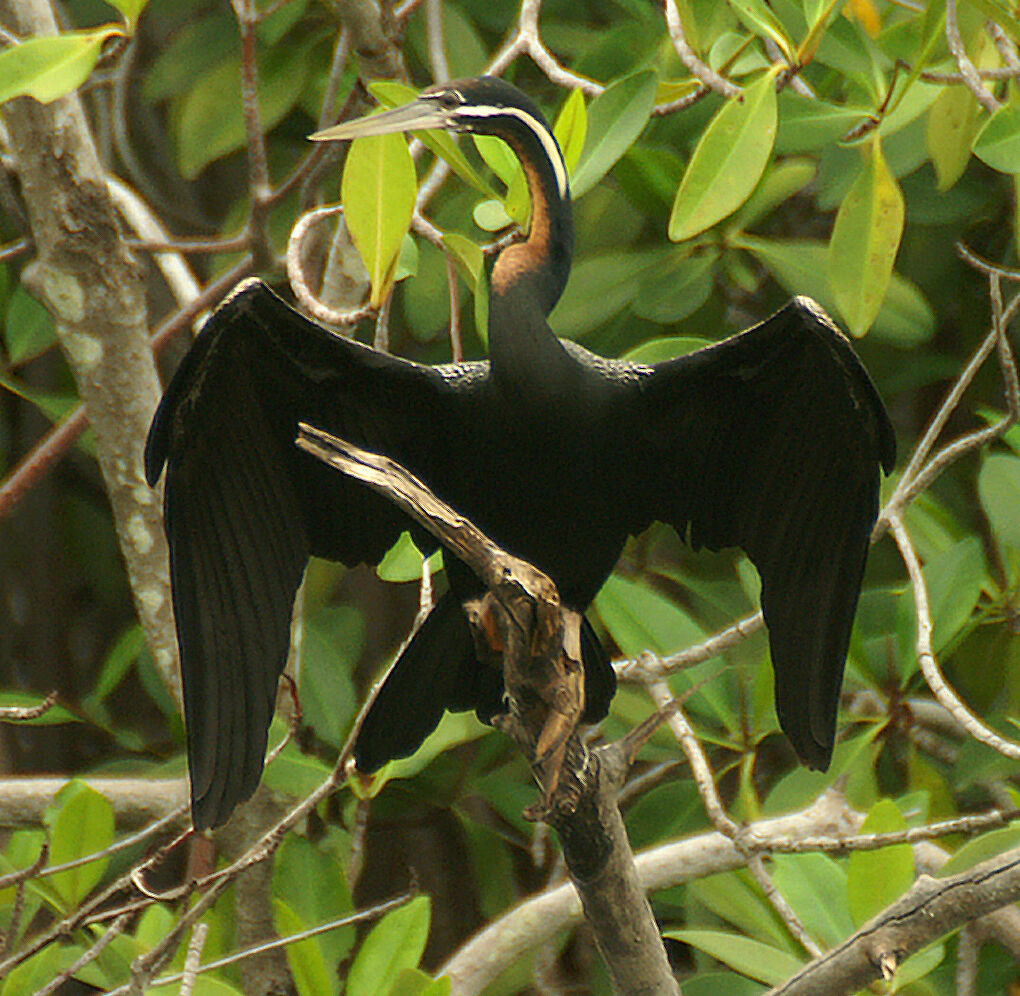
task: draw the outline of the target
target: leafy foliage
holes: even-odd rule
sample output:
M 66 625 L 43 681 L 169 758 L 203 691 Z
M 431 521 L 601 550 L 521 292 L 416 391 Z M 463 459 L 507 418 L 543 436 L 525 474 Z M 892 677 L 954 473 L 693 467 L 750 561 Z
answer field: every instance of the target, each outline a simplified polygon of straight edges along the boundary
M 549 0 L 541 15 L 542 42 L 574 76 L 549 78 L 522 56 L 505 73 L 541 104 L 564 150 L 575 205 L 577 252 L 570 284 L 550 324 L 596 351 L 648 363 L 685 353 L 767 315 L 793 293 L 813 296 L 852 332 L 909 454 L 946 390 L 988 331 L 987 283 L 957 256 L 956 241 L 1015 271 L 1020 244 L 1020 83 L 1002 72 L 1020 37 L 1016 6 L 994 0 L 960 0 L 959 34 L 999 109 L 990 111 L 961 80 L 946 40 L 946 5 L 864 0 L 679 0 L 687 42 L 702 61 L 742 90 L 738 99 L 705 92 L 673 50 L 659 4 Z M 533 797 L 524 763 L 500 735 L 461 715 L 447 718 L 417 757 L 388 766 L 371 784 L 346 785 L 288 836 L 272 860 L 271 917 L 280 935 L 297 935 L 406 888 L 413 868 L 425 893 L 361 932 L 348 925 L 289 945 L 286 956 L 298 993 L 449 993 L 438 969 L 468 935 L 556 876 L 555 862 L 522 812 Z M 400 52 L 412 83 L 364 79 L 371 53 L 360 52 L 333 72 L 337 7 L 294 0 L 258 4 L 258 101 L 272 183 L 294 182 L 264 205 L 270 250 L 279 254 L 300 211 L 319 199 L 340 200 L 370 289 L 350 306 L 392 300 L 388 330 L 392 350 L 430 363 L 448 360 L 452 296 L 467 356 L 485 353 L 490 243 L 512 224 L 527 227 L 530 208 L 523 172 L 504 145 L 423 132 L 415 160 L 399 134 L 355 142 L 340 169 L 307 169 L 307 135 L 338 115 L 366 111 L 365 93 L 396 107 L 432 80 L 435 42 L 420 4 L 402 26 Z M 669 680 L 708 751 L 729 811 L 747 821 L 800 808 L 837 783 L 871 833 L 916 827 L 1018 797 L 1013 764 L 938 723 L 916 658 L 917 616 L 905 569 L 889 539 L 872 550 L 848 665 L 841 740 L 828 773 L 797 769 L 774 718 L 766 641 L 761 633 Z M 0 521 L 0 706 L 28 706 L 58 686 L 62 705 L 32 726 L 3 727 L 5 750 L 18 770 L 165 777 L 184 773 L 182 724 L 139 631 L 87 436 L 38 498 Z M 105 165 L 144 193 L 169 230 L 212 238 L 237 235 L 250 206 L 239 31 L 228 5 L 208 0 L 116 0 L 112 7 L 69 0 L 69 28 L 56 38 L 27 39 L 0 52 L 0 102 L 26 93 L 46 102 L 79 88 L 99 134 L 112 118 Z M 1020 703 L 1020 429 L 950 469 L 905 511 L 930 594 L 935 651 L 949 681 L 987 725 L 1014 739 Z M 305 582 L 299 656 L 305 733 L 268 767 L 265 784 L 288 804 L 323 783 L 369 688 L 412 625 L 423 558 L 405 535 L 373 574 L 314 561 Z M 758 577 L 734 552 L 692 554 L 669 529 L 654 527 L 631 543 L 590 617 L 621 656 L 680 651 L 758 608 Z M 734 869 L 653 895 L 691 993 L 758 993 L 804 964 L 809 956 L 747 869 Z M 33 296 L 26 250 L 0 254 L 0 466 L 6 474 L 77 402 L 77 391 L 55 346 L 58 327 Z M 778 854 L 767 861 L 776 888 L 816 944 L 831 948 L 908 888 L 915 874 L 909 845 L 850 855 Z M 55 799 L 41 829 L 18 829 L 3 837 L 0 874 L 32 867 L 48 834 L 50 866 L 103 851 L 115 838 L 112 803 L 77 780 Z M 0 923 L 14 951 L 141 858 L 140 845 L 0 892 Z M 644 752 L 646 766 L 668 772 L 626 807 L 627 832 L 641 848 L 710 828 L 673 736 L 659 730 Z M 444 52 L 453 76 L 482 72 L 515 22 L 510 7 L 480 0 L 451 0 L 442 6 Z M 154 903 L 77 975 L 100 989 L 124 984 L 135 959 L 153 950 L 184 913 L 182 904 Z M 98 922 L 45 945 L 7 976 L 2 994 L 36 991 L 106 935 Z M 898 973 L 899 992 L 955 993 L 956 938 L 922 951 Z M 580 933 L 548 939 L 565 987 L 610 992 Z M 951 420 L 953 434 L 997 422 L 1005 402 L 991 361 Z M 238 948 L 235 897 L 228 890 L 206 913 L 205 963 Z M 1018 843 L 1016 825 L 971 839 L 949 838 L 948 874 Z M 989 943 L 980 950 L 981 991 L 1005 991 L 1017 973 L 1005 950 Z M 624 685 L 603 730 L 615 737 L 648 715 L 648 697 Z M 531 983 L 533 951 L 511 956 L 489 994 L 520 992 Z M 199 976 L 195 993 L 241 993 L 246 984 L 236 964 Z M 237 262 L 236 245 L 188 259 L 208 279 Z M 130 74 L 107 81 L 106 56 L 129 34 L 134 44 Z M 13 246 L 25 236 L 9 196 L 0 190 L 1 242 Z M 419 191 L 441 161 L 453 174 L 425 204 Z M 412 224 L 416 204 L 441 234 L 441 249 Z M 146 269 L 155 315 L 167 297 L 158 269 Z M 991 17 L 1006 35 L 1000 46 L 984 27 Z M 442 586 L 441 558 L 426 573 Z

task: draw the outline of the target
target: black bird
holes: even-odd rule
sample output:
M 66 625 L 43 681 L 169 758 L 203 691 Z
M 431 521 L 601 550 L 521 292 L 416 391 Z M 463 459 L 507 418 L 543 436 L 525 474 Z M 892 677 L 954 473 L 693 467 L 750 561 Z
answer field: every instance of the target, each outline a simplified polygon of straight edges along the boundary
M 761 575 L 780 723 L 801 759 L 813 767 L 827 767 L 833 747 L 839 689 L 879 493 L 879 467 L 891 470 L 896 445 L 884 406 L 849 342 L 816 303 L 801 297 L 750 330 L 681 358 L 646 366 L 602 358 L 553 335 L 546 319 L 568 282 L 573 240 L 568 176 L 559 147 L 538 107 L 518 89 L 492 77 L 434 85 L 410 105 L 315 135 L 326 140 L 425 128 L 496 135 L 512 147 L 526 174 L 533 206 L 529 237 L 499 254 L 491 278 L 489 360 L 430 367 L 387 355 L 332 333 L 300 315 L 256 279 L 241 284 L 211 316 L 173 378 L 154 417 L 146 448 L 146 478 L 154 485 L 166 464 L 165 517 L 184 689 L 194 826 L 218 826 L 255 790 L 261 774 L 279 676 L 285 663 L 295 593 L 310 554 L 349 564 L 376 563 L 406 528 L 426 550 L 436 543 L 380 497 L 295 448 L 299 420 L 396 459 L 507 549 L 549 573 L 567 606 L 585 610 L 616 563 L 625 539 L 657 520 L 670 524 L 696 548 L 743 547 Z M 502 709 L 503 676 L 478 664 L 461 602 L 481 593 L 476 577 L 448 553 L 449 593 L 440 599 L 389 675 L 359 736 L 355 757 L 364 772 L 414 751 L 447 710 L 475 709 L 486 720 Z M 616 685 L 607 655 L 587 622 L 582 633 L 587 722 L 604 717 Z

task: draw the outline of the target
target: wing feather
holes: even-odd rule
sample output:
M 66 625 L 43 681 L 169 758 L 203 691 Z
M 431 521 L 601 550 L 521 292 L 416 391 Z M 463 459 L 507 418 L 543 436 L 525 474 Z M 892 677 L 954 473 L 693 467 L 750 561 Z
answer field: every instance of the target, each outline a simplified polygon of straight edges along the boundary
M 223 822 L 237 804 L 251 795 L 260 778 L 279 677 L 287 660 L 294 596 L 311 553 L 347 563 L 376 562 L 409 524 L 389 502 L 311 458 L 293 446 L 298 422 L 303 420 L 391 456 L 433 483 L 449 475 L 442 462 L 458 406 L 485 379 L 480 363 L 438 370 L 390 357 L 333 334 L 302 317 L 258 281 L 246 281 L 216 310 L 181 364 L 153 420 L 146 449 L 146 474 L 153 485 L 166 465 L 165 520 L 171 552 L 172 586 L 181 654 L 194 824 L 200 828 Z
M 847 339 L 815 303 L 799 297 L 759 326 L 696 353 L 647 368 L 639 382 L 631 419 L 625 423 L 635 453 L 631 475 L 638 493 L 634 531 L 654 519 L 670 522 L 697 547 L 739 546 L 746 551 L 762 578 L 762 601 L 776 678 L 777 714 L 800 757 L 812 767 L 827 767 L 833 747 L 839 690 L 871 532 L 877 515 L 880 467 L 890 470 L 895 459 L 895 439 L 881 399 Z

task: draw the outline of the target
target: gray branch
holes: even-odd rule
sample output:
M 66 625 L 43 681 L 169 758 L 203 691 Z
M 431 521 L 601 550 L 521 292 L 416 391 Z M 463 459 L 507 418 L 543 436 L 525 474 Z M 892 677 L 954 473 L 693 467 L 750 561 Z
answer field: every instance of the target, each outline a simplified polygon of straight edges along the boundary
M 912 955 L 941 937 L 958 928 L 1020 899 L 1020 851 L 1019 847 L 959 874 L 942 879 L 922 875 L 905 895 L 833 950 L 812 962 L 787 982 L 771 991 L 770 996 L 810 996 L 822 992 L 836 996 L 858 992 L 879 978 L 890 980 L 899 966 Z
M 78 96 L 74 94 L 43 105 L 28 97 L 10 101 L 3 108 L 37 254 L 23 278 L 54 315 L 59 341 L 73 372 L 95 434 L 99 461 L 107 488 L 137 610 L 160 671 L 170 687 L 177 689 L 176 648 L 167 574 L 167 550 L 161 522 L 159 497 L 146 484 L 142 470 L 142 446 L 161 391 L 147 332 L 147 316 L 141 270 L 127 250 L 103 170 Z M 20 37 L 55 35 L 57 26 L 48 0 L 0 0 L 0 18 Z
M 557 832 L 570 875 L 617 991 L 655 996 L 680 996 L 657 926 L 642 886 L 617 803 L 631 757 L 631 745 L 624 741 L 590 753 L 581 745 L 574 730 L 581 711 L 578 695 L 581 687 L 579 616 L 561 607 L 558 593 L 550 579 L 532 566 L 508 554 L 390 458 L 369 453 L 328 434 L 302 424 L 297 444 L 324 462 L 372 487 L 422 524 L 474 571 L 489 591 L 471 610 L 471 621 L 480 655 L 501 662 L 512 709 L 499 725 L 525 749 L 546 799 L 526 814 L 549 823 Z

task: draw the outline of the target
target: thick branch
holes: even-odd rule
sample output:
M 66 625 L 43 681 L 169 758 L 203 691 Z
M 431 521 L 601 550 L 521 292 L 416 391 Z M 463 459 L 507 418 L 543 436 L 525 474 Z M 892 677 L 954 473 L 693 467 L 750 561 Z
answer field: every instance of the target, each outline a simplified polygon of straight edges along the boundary
M 836 948 L 808 965 L 794 977 L 772 991 L 770 996 L 809 996 L 822 992 L 836 996 L 857 992 L 879 978 L 891 979 L 897 968 L 910 956 L 955 929 L 1020 899 L 1020 849 L 1015 849 L 957 875 L 940 880 L 922 875 L 903 897 Z
M 122 830 L 135 829 L 162 818 L 186 804 L 188 799 L 188 785 L 186 779 L 117 778 L 84 778 L 93 789 L 109 800 L 113 808 L 118 828 Z M 72 780 L 67 777 L 8 777 L 0 780 L 0 827 L 13 829 L 27 827 L 36 828 L 42 825 L 44 815 L 56 796 Z
M 138 613 L 161 672 L 171 686 L 176 687 L 176 647 L 166 570 L 167 554 L 157 495 L 149 489 L 142 474 L 142 446 L 160 390 L 147 333 L 145 297 L 139 268 L 126 249 L 106 180 L 78 97 L 73 94 L 45 105 L 25 97 L 5 104 L 5 115 L 38 256 L 25 272 L 25 278 L 55 315 L 59 342 L 71 366 L 96 436 L 98 455 L 110 499 Z M 57 28 L 48 0 L 0 0 L 0 19 L 21 37 L 56 34 Z

